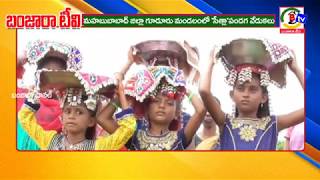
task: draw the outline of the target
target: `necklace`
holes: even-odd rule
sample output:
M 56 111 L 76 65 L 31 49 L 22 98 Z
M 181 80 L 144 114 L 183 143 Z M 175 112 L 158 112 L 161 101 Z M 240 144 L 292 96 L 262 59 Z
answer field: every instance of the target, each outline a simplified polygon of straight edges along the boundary
M 155 137 L 159 137 L 164 136 L 170 132 L 168 129 L 164 130 L 165 131 L 161 130 L 160 133 L 160 135 L 154 135 L 151 133 L 149 128 L 147 128 L 147 131 L 146 131 L 149 137 L 150 136 Z
M 63 147 L 64 145 L 63 149 L 66 150 L 79 150 L 83 149 L 83 147 L 87 141 L 87 139 L 85 139 L 77 143 L 73 144 L 69 143 L 66 136 L 64 136 L 63 139 Z
M 148 130 L 145 131 L 141 130 L 139 131 L 138 132 L 137 136 L 140 146 L 140 148 L 144 150 L 170 150 L 177 139 L 177 133 L 173 131 L 168 131 L 165 133 L 159 136 L 154 136 L 150 134 L 149 134 Z
M 240 137 L 240 139 L 246 141 L 246 142 L 253 141 L 257 135 L 257 131 L 259 130 L 263 130 L 264 131 L 266 129 L 267 125 L 271 120 L 271 118 L 269 117 L 264 117 L 262 118 L 234 118 L 230 119 L 230 121 L 232 129 L 239 129 L 239 133 L 238 134 Z

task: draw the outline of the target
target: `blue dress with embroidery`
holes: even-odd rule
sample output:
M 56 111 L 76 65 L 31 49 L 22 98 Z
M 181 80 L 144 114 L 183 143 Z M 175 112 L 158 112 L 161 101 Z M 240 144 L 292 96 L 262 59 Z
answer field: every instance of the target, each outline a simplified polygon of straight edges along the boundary
M 125 146 L 130 150 L 182 150 L 186 149 L 188 145 L 186 141 L 186 138 L 184 133 L 184 129 L 182 129 L 178 131 L 170 131 L 162 135 L 158 136 L 154 136 L 149 134 L 147 129 L 137 129 L 133 136 L 132 137 Z
M 275 150 L 276 148 L 278 134 L 276 116 L 270 116 L 262 118 L 252 119 L 254 118 L 231 118 L 227 116 L 225 124 L 223 127 L 222 132 L 220 136 L 220 144 L 218 149 L 223 150 Z

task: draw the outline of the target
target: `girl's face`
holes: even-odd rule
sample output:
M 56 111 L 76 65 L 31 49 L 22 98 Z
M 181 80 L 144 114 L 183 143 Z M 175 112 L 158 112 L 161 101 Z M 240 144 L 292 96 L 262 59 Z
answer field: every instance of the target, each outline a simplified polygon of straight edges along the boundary
M 169 98 L 168 97 L 161 94 L 159 94 L 154 98 L 152 98 L 147 109 L 147 113 L 150 121 L 152 122 L 164 124 L 168 124 L 169 125 L 172 120 L 176 117 L 177 111 L 177 101 Z
M 93 127 L 94 125 L 94 120 L 89 111 L 85 106 L 86 105 L 79 105 L 75 106 L 65 105 L 63 109 L 63 113 L 62 117 L 63 121 L 63 125 L 64 129 L 68 132 L 75 133 L 87 132 L 86 131 L 88 127 Z
M 212 117 L 209 113 L 207 113 L 203 121 L 203 126 L 207 128 L 210 128 L 215 125 L 215 122 Z
M 260 104 L 266 102 L 267 100 L 267 95 L 263 93 L 262 87 L 260 86 L 260 82 L 258 78 L 253 76 L 253 77 L 250 82 L 248 81 L 242 84 L 241 84 L 237 81 L 235 86 L 234 87 L 233 91 L 231 91 L 230 95 L 233 100 L 235 102 L 237 109 L 238 107 L 239 112 L 246 113 L 250 113 L 257 112 Z

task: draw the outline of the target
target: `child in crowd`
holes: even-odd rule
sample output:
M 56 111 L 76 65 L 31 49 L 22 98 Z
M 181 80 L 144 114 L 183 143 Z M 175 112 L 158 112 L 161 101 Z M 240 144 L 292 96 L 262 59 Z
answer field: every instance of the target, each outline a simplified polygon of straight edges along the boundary
M 78 71 L 82 66 L 82 57 L 79 50 L 75 47 L 66 44 L 50 41 L 39 41 L 29 42 L 25 55 L 26 57 L 19 58 L 25 61 L 32 65 L 36 65 L 38 71 L 43 69 L 52 70 L 65 70 Z M 60 133 L 62 129 L 61 118 L 62 111 L 59 104 L 58 100 L 54 97 L 52 93 L 48 92 L 49 97 L 40 97 L 40 108 L 36 114 L 37 119 L 37 123 L 46 130 L 54 130 Z M 17 125 L 17 145 L 18 150 L 39 150 L 39 146 L 34 142 L 21 126 L 20 122 L 18 120 Z M 23 98 L 16 99 L 18 103 L 17 111 L 19 111 L 25 99 Z M 22 87 L 17 87 L 17 93 L 22 93 L 26 94 L 28 90 Z M 22 73 L 20 77 L 22 80 Z
M 96 121 L 95 114 L 96 116 L 96 106 L 98 98 L 97 94 L 92 94 L 92 91 L 84 86 L 80 88 L 73 88 L 69 87 L 61 93 L 57 93 L 62 106 L 62 118 L 63 130 L 61 134 L 55 131 L 45 131 L 37 122 L 35 114 L 40 106 L 37 102 L 37 97 L 33 93 L 29 93 L 29 97 L 25 102 L 25 104 L 20 111 L 18 115 L 22 126 L 42 150 L 118 150 L 125 145 L 125 144 L 132 136 L 136 128 L 136 119 L 133 115 L 133 110 L 129 106 L 128 102 L 124 94 L 124 89 L 121 81 L 118 86 L 117 92 L 123 111 L 117 114 L 116 116 L 118 120 L 119 128 L 109 136 L 95 138 L 95 132 L 94 132 Z M 92 82 L 95 82 L 96 78 L 91 78 Z M 99 88 L 99 84 L 95 83 L 95 84 Z
M 213 97 L 210 90 L 211 86 L 211 82 L 212 70 L 215 64 L 215 57 L 213 49 L 205 74 L 201 75 L 200 87 L 199 91 L 203 101 L 209 112 L 221 130 L 220 139 L 220 150 L 275 150 L 279 131 L 303 122 L 304 116 L 304 107 L 298 110 L 285 115 L 275 116 L 270 114 L 269 106 L 267 85 L 271 82 L 280 87 L 285 86 L 285 71 L 287 64 L 291 71 L 295 74 L 301 85 L 304 89 L 304 81 L 303 74 L 297 65 L 294 54 L 285 46 L 273 43 L 267 40 L 245 39 L 237 39 L 226 45 L 221 48 L 217 55 L 221 60 L 228 72 L 227 81 L 234 89 L 230 92 L 230 96 L 235 104 L 235 111 L 233 115 L 229 115 L 223 112 L 218 102 Z
M 190 92 L 187 93 L 195 109 L 195 113 L 193 114 L 185 127 L 178 130 L 170 130 L 170 127 L 175 120 L 182 121 L 180 120 L 181 108 L 181 101 L 185 93 L 185 82 L 182 71 L 173 67 L 163 66 L 151 66 L 146 69 L 139 72 L 127 81 L 126 88 L 126 94 L 135 98 L 136 101 L 134 106 L 142 106 L 144 111 L 142 114 L 143 118 L 148 122 L 146 128 L 137 129 L 133 136 L 126 145 L 131 150 L 183 150 L 188 146 L 201 123 L 205 115 L 206 111 L 200 99 Z M 98 121 L 105 125 L 101 125 L 109 132 L 112 132 L 117 129 L 117 125 L 112 117 L 112 111 L 105 109 L 98 117 Z M 141 118 L 140 114 L 136 114 L 137 117 Z

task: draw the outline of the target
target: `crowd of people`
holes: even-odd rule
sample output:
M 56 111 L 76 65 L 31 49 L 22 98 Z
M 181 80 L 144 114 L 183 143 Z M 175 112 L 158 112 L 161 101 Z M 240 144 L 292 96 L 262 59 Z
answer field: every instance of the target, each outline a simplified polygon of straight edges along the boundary
M 239 38 L 227 43 L 220 48 L 212 49 L 210 56 L 205 62 L 204 70 L 199 68 L 199 57 L 198 50 L 185 42 L 181 44 L 175 41 L 167 40 L 156 40 L 144 41 L 132 46 L 128 51 L 128 59 L 121 69 L 114 71 L 114 76 L 110 77 L 81 71 L 83 59 L 80 50 L 74 46 L 58 42 L 48 41 L 35 41 L 29 43 L 24 57 L 18 58 L 17 67 L 17 79 L 22 79 L 24 71 L 23 67 L 25 63 L 31 64 L 37 67 L 34 79 L 34 87 L 17 87 L 17 92 L 25 92 L 28 96 L 17 100 L 18 119 L 17 126 L 17 149 L 22 150 L 69 150 L 73 151 L 82 150 L 185 150 L 276 150 L 279 132 L 288 129 L 288 150 L 303 150 L 304 133 L 294 136 L 303 125 L 304 119 L 304 107 L 284 115 L 278 115 L 270 114 L 270 106 L 268 85 L 273 84 L 280 88 L 286 86 L 286 72 L 287 68 L 292 71 L 304 90 L 304 76 L 302 71 L 298 66 L 294 52 L 286 46 L 263 39 L 243 39 Z M 215 63 L 222 63 L 227 73 L 226 82 L 232 89 L 229 94 L 234 104 L 234 111 L 230 113 L 223 112 L 219 98 L 212 95 L 212 88 L 218 88 L 212 79 Z M 145 67 L 129 76 L 126 74 L 133 64 L 139 64 Z M 192 113 L 184 109 L 182 100 L 187 100 L 193 107 Z M 291 142 L 294 138 L 299 140 Z

